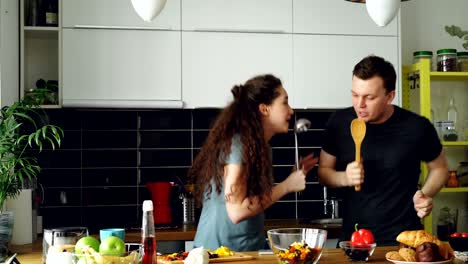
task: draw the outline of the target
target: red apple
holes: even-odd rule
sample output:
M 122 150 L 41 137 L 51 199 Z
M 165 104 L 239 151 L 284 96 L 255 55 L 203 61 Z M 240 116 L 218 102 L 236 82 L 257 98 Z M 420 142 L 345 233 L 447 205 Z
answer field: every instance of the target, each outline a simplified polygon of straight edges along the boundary
M 122 256 L 124 255 L 126 250 L 124 241 L 118 237 L 114 236 L 110 236 L 110 237 L 105 238 L 101 243 L 99 247 L 99 253 L 105 255 Z

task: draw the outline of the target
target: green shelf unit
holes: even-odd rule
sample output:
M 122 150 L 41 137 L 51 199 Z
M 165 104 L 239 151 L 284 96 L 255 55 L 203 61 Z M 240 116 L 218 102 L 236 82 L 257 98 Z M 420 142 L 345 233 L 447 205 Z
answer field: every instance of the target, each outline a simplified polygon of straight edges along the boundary
M 468 192 L 468 187 L 459 187 L 455 188 L 443 188 L 441 191 L 441 192 L 446 193 L 457 193 Z
M 423 59 L 416 63 L 409 65 L 404 65 L 402 68 L 402 107 L 409 110 L 417 112 L 421 115 L 431 120 L 431 82 L 468 82 L 468 72 L 437 72 L 431 71 L 430 63 L 430 59 Z M 444 148 L 456 148 L 460 147 L 465 148 L 468 146 L 468 138 L 463 141 L 443 141 L 441 142 Z M 433 213 L 423 219 L 424 229 L 429 232 L 433 233 Z M 458 187 L 456 188 L 443 188 L 440 193 L 468 193 L 468 187 Z M 419 103 L 419 109 L 411 109 L 411 93 L 418 93 Z M 428 173 L 427 168 L 424 163 L 421 166 L 421 183 L 425 182 Z M 419 80 L 419 86 L 415 89 L 411 89 L 411 82 L 416 80 Z M 462 107 L 459 110 L 466 111 Z

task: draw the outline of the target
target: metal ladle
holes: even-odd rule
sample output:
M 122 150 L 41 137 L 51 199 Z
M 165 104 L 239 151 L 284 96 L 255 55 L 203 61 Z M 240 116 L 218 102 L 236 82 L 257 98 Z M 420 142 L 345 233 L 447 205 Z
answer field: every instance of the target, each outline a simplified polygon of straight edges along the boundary
M 295 143 L 295 155 L 296 169 L 299 170 L 300 168 L 299 162 L 298 147 L 298 143 L 297 134 L 305 132 L 310 128 L 311 124 L 311 122 L 307 119 L 302 118 L 297 120 L 294 127 Z

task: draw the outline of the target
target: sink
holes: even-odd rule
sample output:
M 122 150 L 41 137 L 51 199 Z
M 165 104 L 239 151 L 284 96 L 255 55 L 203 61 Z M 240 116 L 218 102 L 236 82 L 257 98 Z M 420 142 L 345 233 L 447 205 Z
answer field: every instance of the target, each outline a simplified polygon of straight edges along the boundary
M 341 218 L 325 218 L 323 219 L 314 219 L 309 222 L 312 224 L 329 225 L 342 225 L 343 221 L 343 219 Z

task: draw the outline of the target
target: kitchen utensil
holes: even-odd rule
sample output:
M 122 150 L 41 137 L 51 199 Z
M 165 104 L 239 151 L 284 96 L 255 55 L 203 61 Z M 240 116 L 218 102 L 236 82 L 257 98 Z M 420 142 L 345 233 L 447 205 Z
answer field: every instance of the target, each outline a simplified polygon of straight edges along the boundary
M 46 263 L 47 254 L 50 247 L 54 246 L 71 245 L 75 245 L 77 241 L 81 238 L 89 235 L 88 229 L 85 227 L 59 227 L 61 228 L 48 229 L 44 229 L 43 242 L 43 256 L 42 263 Z
M 298 170 L 300 169 L 298 151 L 298 145 L 297 134 L 304 132 L 305 132 L 310 128 L 311 124 L 312 123 L 308 120 L 303 118 L 298 120 L 297 119 L 295 126 L 294 125 L 295 143 L 295 157 L 296 169 Z
M 357 118 L 352 120 L 351 125 L 351 133 L 353 140 L 355 144 L 355 160 L 358 162 L 362 161 L 361 160 L 361 144 L 365 136 L 366 132 L 366 125 L 364 121 L 360 119 Z M 355 187 L 355 191 L 359 191 L 361 190 L 361 186 L 360 185 L 356 185 Z
M 152 196 L 152 200 L 154 208 L 154 225 L 160 225 L 171 224 L 172 220 L 172 216 L 170 204 L 170 192 L 173 185 L 169 182 L 147 182 L 146 186 L 150 191 Z

